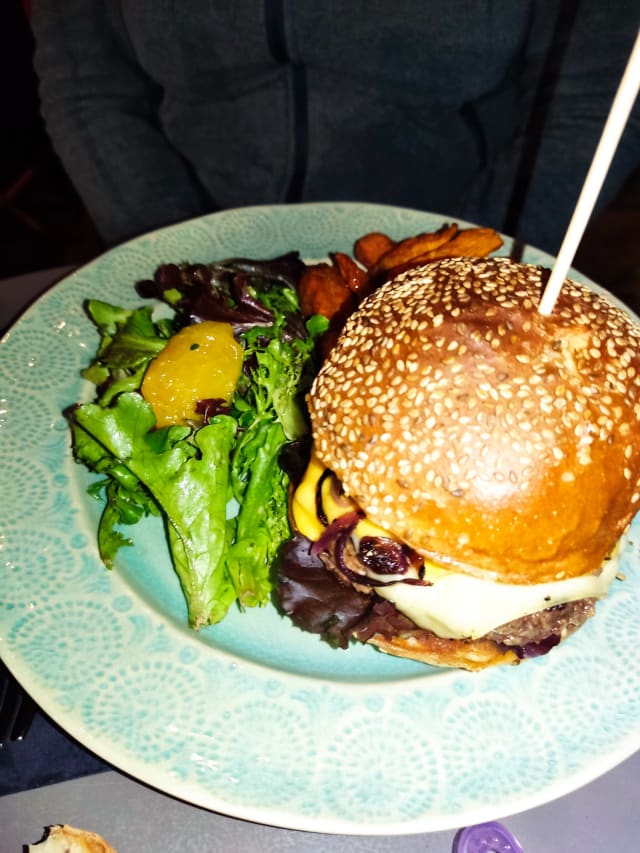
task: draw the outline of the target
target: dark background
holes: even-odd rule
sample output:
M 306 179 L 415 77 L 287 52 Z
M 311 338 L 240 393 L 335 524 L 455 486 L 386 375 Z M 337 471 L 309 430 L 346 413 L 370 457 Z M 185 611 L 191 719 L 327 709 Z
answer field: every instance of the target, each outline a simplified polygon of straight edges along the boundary
M 0 0 L 0 105 L 2 120 L 0 127 L 0 278 L 67 264 L 79 264 L 96 256 L 103 248 L 100 238 L 49 143 L 39 112 L 36 78 L 32 68 L 33 45 L 28 22 L 28 0 Z M 574 266 L 614 293 L 640 313 L 640 171 L 633 176 L 614 203 L 593 221 L 584 238 Z

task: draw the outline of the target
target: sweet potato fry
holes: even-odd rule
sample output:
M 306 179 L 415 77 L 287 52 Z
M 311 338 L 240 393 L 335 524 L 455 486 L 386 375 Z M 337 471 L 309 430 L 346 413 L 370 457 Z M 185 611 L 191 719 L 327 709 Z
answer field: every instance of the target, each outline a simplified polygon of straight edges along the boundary
M 400 261 L 392 266 L 388 265 L 387 256 L 382 257 L 379 264 L 369 271 L 369 282 L 363 293 L 369 293 L 385 282 L 406 270 L 444 258 L 467 257 L 483 258 L 502 246 L 502 241 L 498 233 L 491 228 L 465 228 L 459 231 L 454 224 L 456 232 L 450 239 L 427 251 L 409 256 L 408 252 L 406 260 Z M 410 237 L 398 244 L 398 248 L 414 237 Z M 400 260 L 401 254 L 397 253 L 395 258 Z M 389 260 L 393 259 L 392 254 L 388 253 Z
M 376 276 L 388 270 L 411 262 L 414 258 L 435 250 L 449 243 L 459 230 L 457 224 L 443 226 L 435 232 L 426 232 L 405 239 L 398 243 L 382 256 L 370 270 L 370 274 Z
M 336 266 L 325 262 L 307 266 L 298 285 L 298 295 L 302 312 L 306 316 L 319 314 L 330 319 L 339 313 L 353 310 L 357 300 Z
M 380 232 L 370 232 L 359 238 L 354 244 L 354 257 L 367 269 L 372 268 L 379 260 L 382 256 L 396 245 L 395 241 L 385 234 Z
M 494 229 L 476 227 L 461 230 L 446 244 L 435 248 L 419 256 L 419 263 L 451 257 L 460 257 L 464 256 L 475 257 L 484 257 L 501 247 L 503 241 Z
M 456 223 L 445 225 L 435 232 L 426 232 L 396 242 L 381 232 L 370 232 L 354 243 L 354 255 L 364 269 L 347 254 L 339 252 L 329 253 L 331 263 L 319 263 L 307 266 L 298 285 L 298 294 L 302 311 L 307 317 L 318 313 L 329 319 L 330 323 L 321 343 L 321 351 L 324 356 L 329 352 L 346 319 L 362 300 L 384 282 L 410 268 L 444 258 L 467 256 L 484 257 L 503 245 L 500 237 L 494 229 L 476 227 L 460 230 Z
M 333 263 L 337 268 L 341 276 L 351 291 L 357 293 L 363 290 L 367 283 L 368 277 L 367 271 L 361 268 L 349 255 L 339 252 L 335 252 L 330 255 Z

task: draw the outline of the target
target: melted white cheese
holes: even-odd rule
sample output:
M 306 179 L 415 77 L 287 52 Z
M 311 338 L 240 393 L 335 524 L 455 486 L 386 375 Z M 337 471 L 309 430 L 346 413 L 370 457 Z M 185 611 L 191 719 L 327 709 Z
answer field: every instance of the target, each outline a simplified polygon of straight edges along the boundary
M 618 571 L 618 560 L 615 556 L 606 561 L 599 573 L 580 577 L 541 584 L 516 585 L 478 579 L 431 564 L 425 560 L 424 577 L 432 585 L 422 586 L 399 582 L 376 588 L 378 596 L 391 601 L 418 626 L 429 630 L 441 637 L 456 639 L 481 637 L 498 627 L 520 617 L 546 609 L 552 606 L 591 597 L 599 598 L 605 596 Z M 317 484 L 325 469 L 316 457 L 312 456 L 308 469 L 293 498 L 292 509 L 297 528 L 311 540 L 318 539 L 325 528 L 318 518 L 315 505 Z M 339 504 L 331 497 L 330 483 L 324 482 L 322 492 L 323 508 L 330 522 L 350 508 L 355 509 L 357 504 L 344 499 Z M 385 531 L 363 518 L 354 531 L 354 539 L 364 536 L 391 536 Z
M 375 589 L 379 596 L 391 601 L 418 626 L 432 631 L 439 636 L 456 639 L 467 638 L 475 639 L 510 621 L 555 605 L 590 597 L 602 597 L 606 594 L 617 573 L 619 560 L 614 557 L 605 562 L 599 574 L 540 584 L 520 585 L 500 583 L 478 579 L 457 573 L 439 571 L 431 586 L 420 586 L 397 583 Z M 429 579 L 428 566 L 425 579 Z

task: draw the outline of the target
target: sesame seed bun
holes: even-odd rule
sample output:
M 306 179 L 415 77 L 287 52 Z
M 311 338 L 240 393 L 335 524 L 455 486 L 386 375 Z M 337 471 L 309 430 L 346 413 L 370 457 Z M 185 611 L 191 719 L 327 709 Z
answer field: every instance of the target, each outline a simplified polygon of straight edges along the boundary
M 308 398 L 316 454 L 340 479 L 345 490 L 374 521 L 432 562 L 475 577 L 517 584 L 538 584 L 597 572 L 640 506 L 640 326 L 606 297 L 570 280 L 565 283 L 550 317 L 536 311 L 549 272 L 542 267 L 517 264 L 506 258 L 478 259 L 448 259 L 405 272 L 375 291 L 349 319 L 313 385 Z

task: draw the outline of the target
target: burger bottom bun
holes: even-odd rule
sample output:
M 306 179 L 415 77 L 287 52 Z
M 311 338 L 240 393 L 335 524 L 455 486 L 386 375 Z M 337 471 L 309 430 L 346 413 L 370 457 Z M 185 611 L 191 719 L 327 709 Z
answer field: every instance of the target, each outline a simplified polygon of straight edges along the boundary
M 462 640 L 441 638 L 429 631 L 422 630 L 415 632 L 408 632 L 388 638 L 376 633 L 366 641 L 385 653 L 418 661 L 435 666 L 458 668 L 475 671 L 501 664 L 517 664 L 521 661 L 513 650 L 506 650 L 491 640 L 480 638 L 476 640 Z

